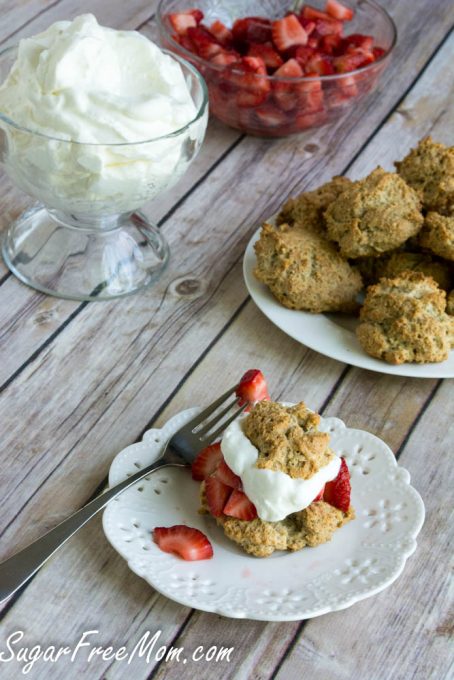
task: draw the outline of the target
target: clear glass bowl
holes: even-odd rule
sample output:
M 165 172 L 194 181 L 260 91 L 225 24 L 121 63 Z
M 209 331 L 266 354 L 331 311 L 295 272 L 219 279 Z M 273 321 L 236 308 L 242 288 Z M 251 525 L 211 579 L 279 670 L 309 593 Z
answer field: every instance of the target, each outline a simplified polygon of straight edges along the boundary
M 283 2 L 279 0 L 198 0 L 194 3 L 186 0 L 160 0 L 157 15 L 161 44 L 191 62 L 203 75 L 208 85 L 211 112 L 220 120 L 230 126 L 253 135 L 265 137 L 282 137 L 333 122 L 355 108 L 360 100 L 376 88 L 381 75 L 389 64 L 392 52 L 397 39 L 396 27 L 387 12 L 372 0 L 342 0 L 344 4 L 355 10 L 355 17 L 345 25 L 346 35 L 356 33 L 374 36 L 374 44 L 384 48 L 385 54 L 374 62 L 349 73 L 314 77 L 286 78 L 267 75 L 254 75 L 253 77 L 267 82 L 261 90 L 269 92 L 266 99 L 257 106 L 237 106 L 235 95 L 238 91 L 238 79 L 235 74 L 241 74 L 201 58 L 178 43 L 172 36 L 173 32 L 168 17 L 168 13 L 178 13 L 195 6 L 204 12 L 204 24 L 211 25 L 217 18 L 230 27 L 236 19 L 248 16 L 262 16 L 272 19 L 282 18 L 288 10 L 302 6 L 302 2 Z M 273 95 L 277 88 L 293 88 L 299 92 L 298 105 L 283 112 L 276 104 Z M 326 0 L 310 0 L 310 5 L 323 10 Z
M 161 272 L 169 257 L 168 246 L 160 231 L 137 210 L 177 182 L 198 153 L 204 138 L 208 116 L 208 95 L 205 83 L 199 72 L 178 55 L 171 54 L 180 64 L 197 111 L 193 120 L 184 127 L 170 134 L 138 143 L 100 144 L 87 144 L 52 138 L 20 126 L 0 111 L 0 162 L 11 179 L 19 188 L 37 200 L 39 204 L 24 214 L 8 228 L 3 240 L 2 251 L 7 266 L 23 282 L 43 292 L 60 297 L 78 300 L 103 300 L 130 294 L 150 284 Z M 16 57 L 17 48 L 9 48 L 0 53 L 0 84 L 4 81 Z

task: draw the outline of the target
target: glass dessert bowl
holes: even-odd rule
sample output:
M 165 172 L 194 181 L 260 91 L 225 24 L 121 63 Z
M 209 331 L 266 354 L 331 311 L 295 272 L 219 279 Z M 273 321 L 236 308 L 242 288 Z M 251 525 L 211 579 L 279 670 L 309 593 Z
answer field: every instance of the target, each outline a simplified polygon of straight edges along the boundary
M 226 0 L 199 0 L 195 4 L 184 0 L 160 0 L 157 15 L 161 44 L 194 64 L 203 75 L 208 85 L 211 112 L 224 123 L 249 134 L 264 137 L 283 137 L 335 122 L 352 112 L 361 100 L 376 88 L 382 74 L 389 64 L 397 38 L 395 23 L 385 10 L 373 0 L 342 0 L 346 11 L 351 11 L 354 16 L 343 24 L 325 14 L 326 0 L 312 0 L 308 3 L 273 0 L 238 0 L 233 3 Z M 306 44 L 299 48 L 295 45 L 278 53 L 272 26 L 276 20 L 282 19 L 288 10 L 301 17 L 305 8 L 309 13 L 309 19 L 302 18 Z M 200 11 L 204 19 L 195 18 L 198 27 L 180 28 L 174 18 L 189 11 Z M 252 18 L 252 24 L 243 24 L 243 35 L 233 27 L 238 19 L 247 23 Z M 266 69 L 256 65 L 258 55 L 264 55 Z M 365 58 L 357 60 L 361 50 Z M 330 47 L 327 43 L 338 38 Z M 318 19 L 317 14 L 326 18 Z
M 43 134 L 23 126 L 0 110 L 0 163 L 14 184 L 39 202 L 9 226 L 3 238 L 2 253 L 7 266 L 21 281 L 42 292 L 67 299 L 84 300 L 104 300 L 131 294 L 151 284 L 165 267 L 169 256 L 168 246 L 160 231 L 139 210 L 144 204 L 175 184 L 182 176 L 199 151 L 204 138 L 208 116 L 208 96 L 205 83 L 199 72 L 178 55 L 170 54 L 180 66 L 194 105 L 195 115 L 187 124 L 171 133 L 138 142 L 106 144 L 76 142 Z M 0 52 L 0 84 L 6 79 L 17 57 L 17 47 L 12 47 Z

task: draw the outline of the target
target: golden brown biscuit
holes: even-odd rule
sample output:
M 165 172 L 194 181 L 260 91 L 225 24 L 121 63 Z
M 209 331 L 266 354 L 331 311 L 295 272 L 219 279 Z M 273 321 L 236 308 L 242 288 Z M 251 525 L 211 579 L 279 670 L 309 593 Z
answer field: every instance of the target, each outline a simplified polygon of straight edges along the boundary
M 266 557 L 270 555 L 276 550 L 284 550 L 297 551 L 307 546 L 314 547 L 330 540 L 335 531 L 356 517 L 354 510 L 351 506 L 346 514 L 322 500 L 313 503 L 303 510 L 288 516 L 283 520 L 275 522 L 264 521 L 258 518 L 248 522 L 224 515 L 215 518 L 218 525 L 223 528 L 225 535 L 231 540 L 237 543 L 246 552 L 257 557 Z M 205 514 L 209 513 L 204 490 L 204 483 L 202 483 L 201 496 L 201 512 Z
M 389 173 L 378 167 L 366 178 L 353 183 L 332 202 L 324 214 L 329 238 L 337 242 L 344 257 L 353 258 L 376 256 L 394 249 L 419 232 L 423 222 L 423 217 L 420 211 L 421 205 L 416 192 L 411 188 L 396 173 Z
M 449 290 L 452 285 L 452 280 L 451 269 L 448 263 L 434 259 L 431 255 L 425 253 L 405 252 L 396 252 L 377 259 L 375 272 L 376 280 L 383 277 L 388 278 L 393 278 L 405 271 L 416 271 L 432 277 L 437 284 L 444 290 Z
M 278 300 L 287 308 L 309 311 L 314 313 L 339 311 L 348 312 L 356 310 L 357 306 L 356 298 L 362 287 L 361 275 L 341 257 L 334 246 L 322 237 L 304 228 L 293 229 L 287 225 L 273 226 L 266 223 L 262 229 L 259 241 L 254 245 L 257 258 L 257 265 L 254 271 L 256 277 L 267 286 Z
M 244 433 L 259 451 L 256 468 L 265 469 L 283 472 L 293 478 L 309 479 L 322 467 L 326 465 L 333 459 L 334 455 L 329 448 L 330 435 L 317 430 L 319 416 L 308 410 L 303 402 L 293 406 L 288 407 L 276 402 L 262 401 L 256 404 L 243 422 L 243 429 Z
M 446 214 L 450 214 L 454 209 L 454 147 L 448 147 L 442 144 L 434 142 L 428 137 L 419 142 L 418 146 L 412 150 L 402 161 L 394 163 L 398 172 L 405 181 L 418 192 L 425 209 Z
M 453 327 L 453 320 L 445 313 L 446 303 L 446 293 L 438 288 L 434 280 L 421 273 L 407 271 L 392 279 L 382 278 L 379 283 L 368 288 L 363 308 L 360 313 L 360 324 L 357 329 L 357 337 L 364 350 L 372 356 L 386 361 L 392 364 L 401 364 L 405 362 L 427 363 L 444 361 L 449 357 Z
M 449 294 L 447 298 L 446 311 L 448 314 L 454 316 L 454 290 L 452 290 Z
M 323 215 L 328 206 L 338 197 L 340 193 L 352 183 L 347 177 L 335 176 L 332 180 L 326 183 L 317 189 L 303 193 L 296 197 L 288 200 L 282 208 L 277 218 L 277 224 L 288 224 L 296 227 L 301 226 L 315 232 L 326 236 L 326 229 Z
M 434 253 L 450 261 L 454 261 L 454 216 L 444 216 L 435 212 L 429 212 L 426 217 L 423 228 L 419 235 L 419 242 L 422 247 L 430 250 Z

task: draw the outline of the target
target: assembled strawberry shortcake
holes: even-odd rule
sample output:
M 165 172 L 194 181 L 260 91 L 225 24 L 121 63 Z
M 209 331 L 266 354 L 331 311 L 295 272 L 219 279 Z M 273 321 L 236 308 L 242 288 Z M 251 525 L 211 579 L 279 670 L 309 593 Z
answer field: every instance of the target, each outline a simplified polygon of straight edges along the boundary
M 293 406 L 271 401 L 263 374 L 257 370 L 251 370 L 244 375 L 238 386 L 237 395 L 240 404 L 249 403 L 247 411 L 227 427 L 221 441 L 208 446 L 199 453 L 192 466 L 192 479 L 201 482 L 201 512 L 213 516 L 228 538 L 237 543 L 248 553 L 258 557 L 270 556 L 275 550 L 295 551 L 307 546 L 312 547 L 329 541 L 335 531 L 354 518 L 354 511 L 350 503 L 350 476 L 346 461 L 335 454 L 329 447 L 330 435 L 319 430 L 320 416 L 307 408 L 303 401 Z M 176 552 L 186 559 L 205 559 L 211 556 L 208 540 L 200 531 L 181 526 L 181 537 L 174 527 L 171 538 L 166 534 L 168 551 Z M 165 551 L 161 537 L 155 535 L 155 540 Z M 194 531 L 194 546 L 191 545 L 190 531 Z M 199 548 L 191 551 L 196 543 Z M 202 536 L 208 544 L 203 543 Z

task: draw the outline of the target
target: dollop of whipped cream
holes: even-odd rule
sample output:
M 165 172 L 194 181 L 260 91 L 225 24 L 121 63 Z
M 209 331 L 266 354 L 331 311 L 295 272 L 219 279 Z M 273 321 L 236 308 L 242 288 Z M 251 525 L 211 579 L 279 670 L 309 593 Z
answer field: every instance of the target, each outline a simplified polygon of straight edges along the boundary
M 58 21 L 40 34 L 19 42 L 17 58 L 0 90 L 0 114 L 33 133 L 23 131 L 0 120 L 0 126 L 7 138 L 7 152 L 4 161 L 7 172 L 20 188 L 52 208 L 77 215 L 101 215 L 128 212 L 136 209 L 175 183 L 182 176 L 203 139 L 208 117 L 207 109 L 197 118 L 197 108 L 180 64 L 147 38 L 134 31 L 120 31 L 100 26 L 93 15 L 87 14 L 70 21 Z M 181 129 L 181 134 L 167 136 Z
M 259 518 L 266 521 L 278 521 L 309 506 L 314 499 L 320 492 L 326 482 L 333 480 L 338 474 L 341 463 L 340 457 L 336 456 L 309 479 L 295 479 L 280 471 L 261 469 L 255 467 L 259 452 L 244 433 L 243 424 L 247 414 L 237 419 L 227 427 L 221 441 L 221 449 L 227 464 L 241 479 L 244 491 L 248 497 L 255 505 Z
M 140 142 L 173 132 L 183 127 L 195 117 L 196 110 L 179 64 L 143 35 L 134 31 L 122 31 L 100 26 L 93 15 L 87 14 L 70 21 L 57 21 L 41 34 L 20 41 L 17 58 L 6 80 L 0 88 L 0 110 L 18 124 L 31 130 L 57 138 L 85 143 L 105 143 Z

